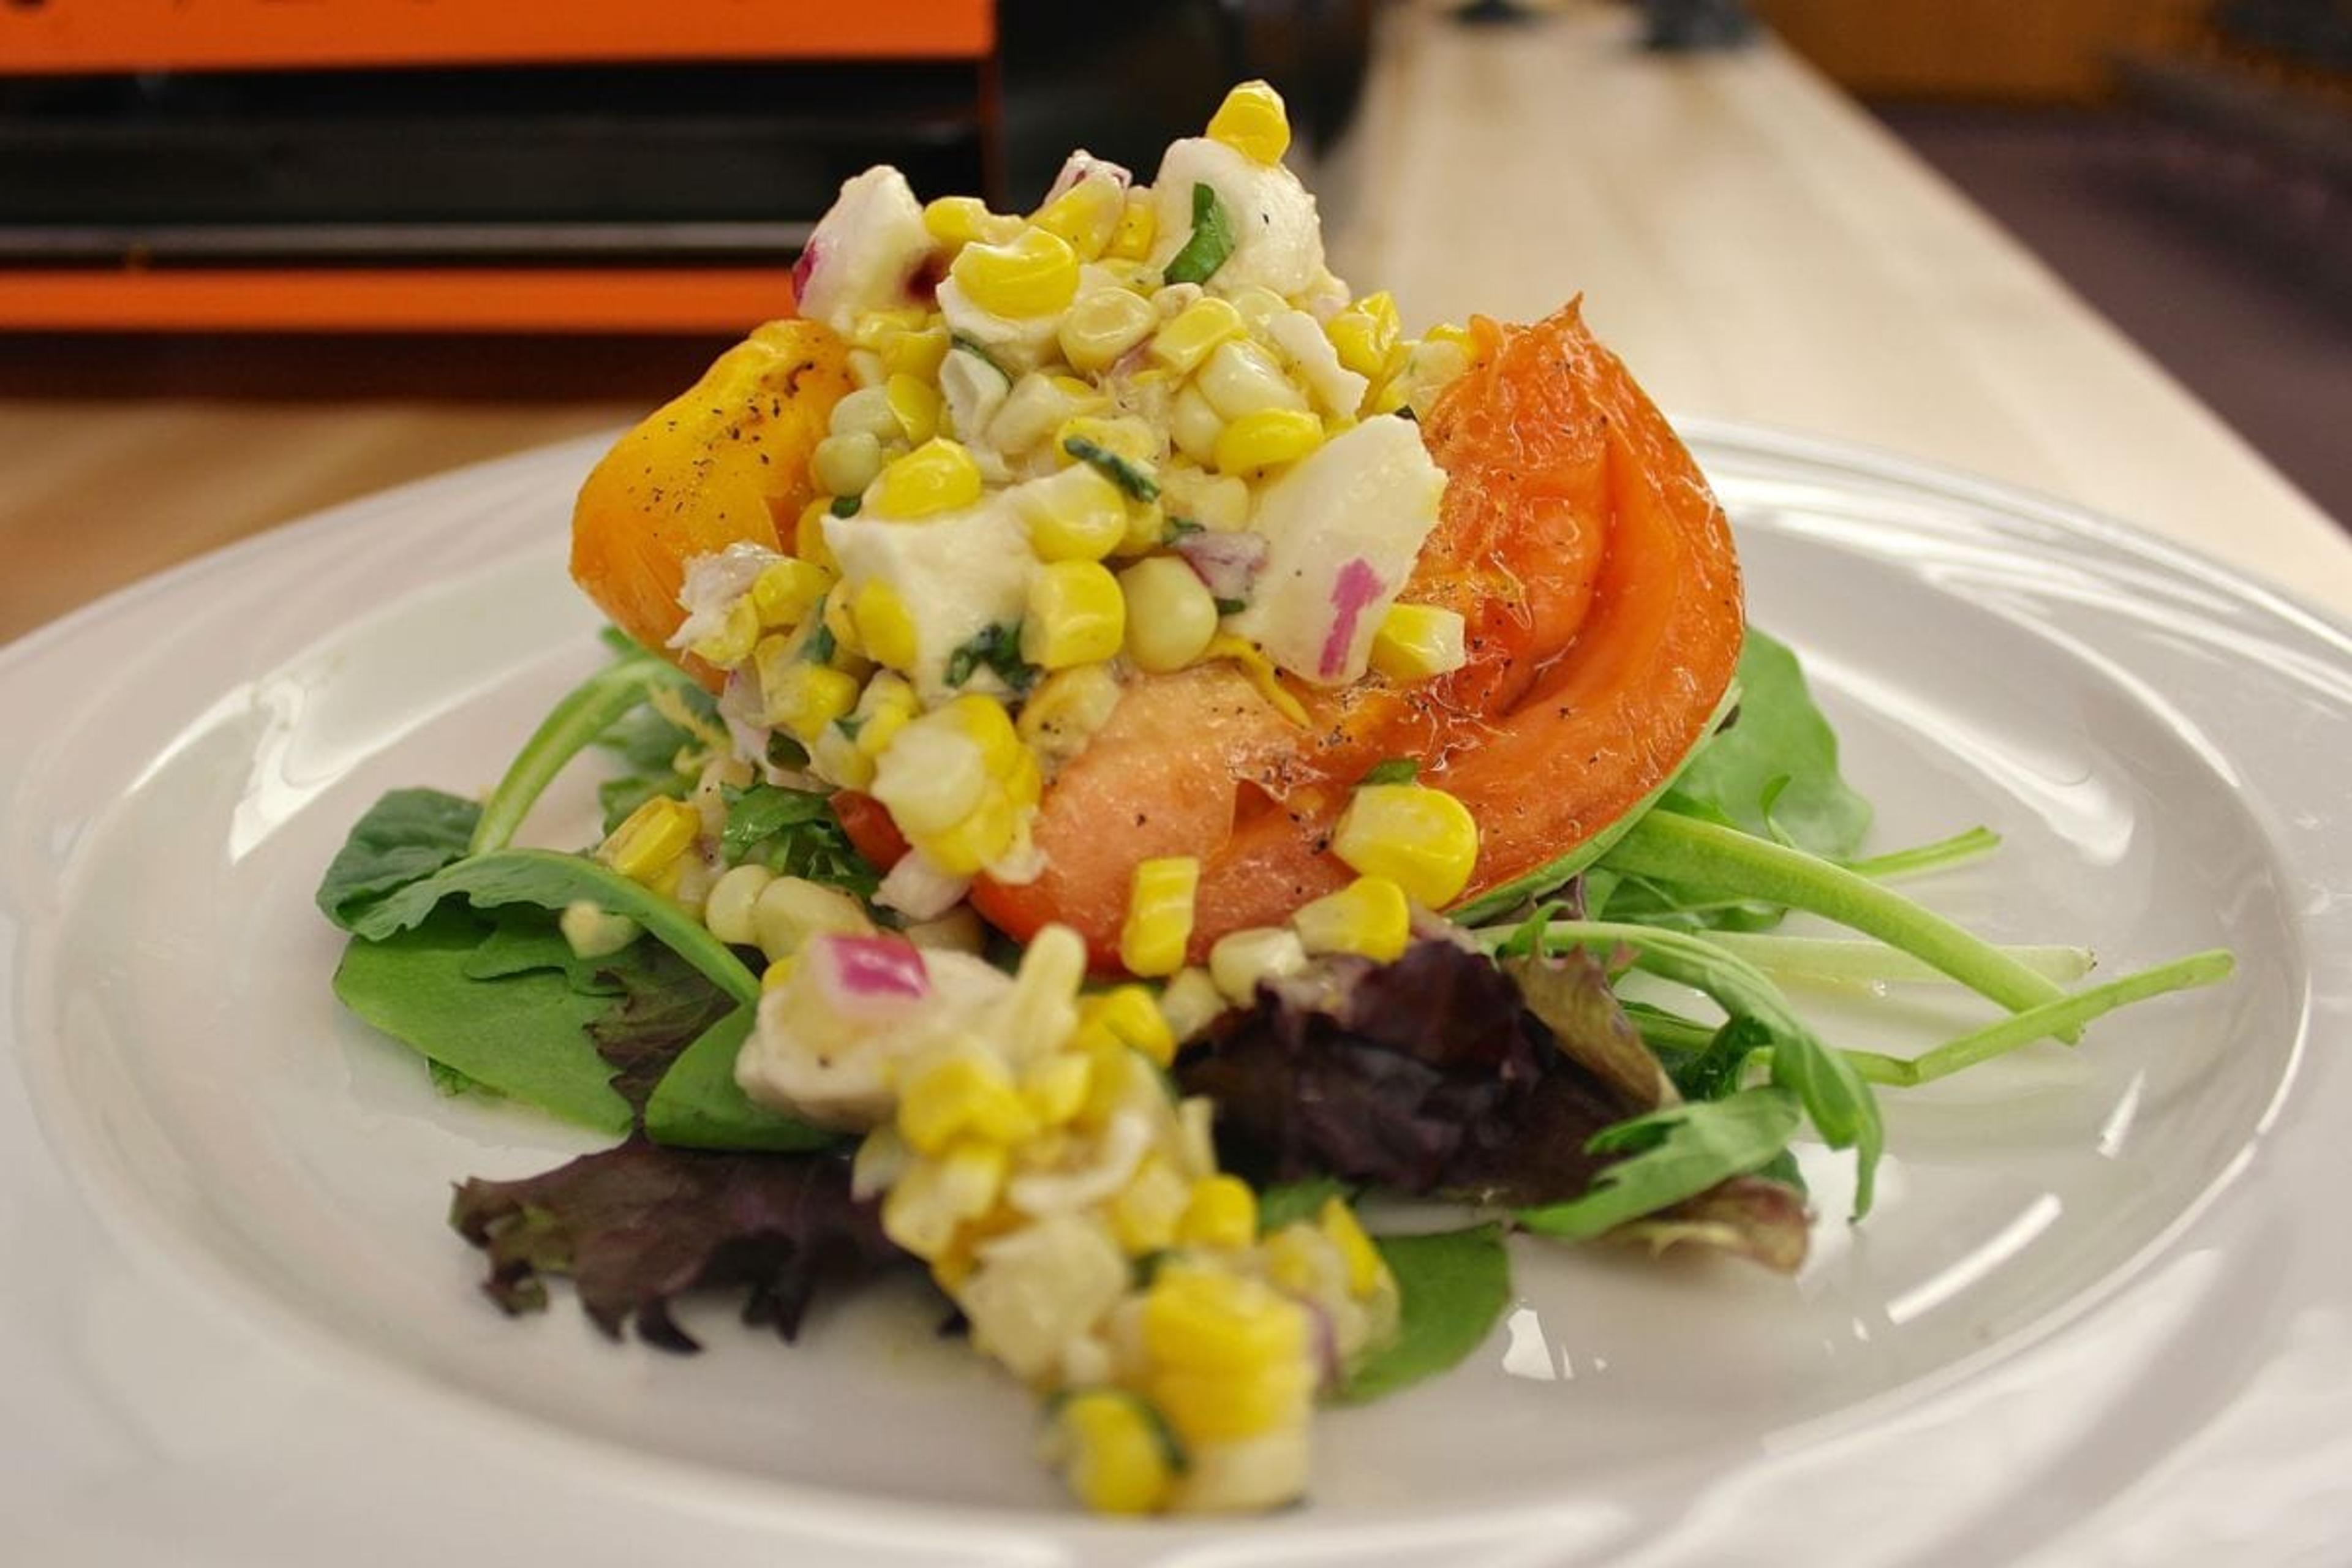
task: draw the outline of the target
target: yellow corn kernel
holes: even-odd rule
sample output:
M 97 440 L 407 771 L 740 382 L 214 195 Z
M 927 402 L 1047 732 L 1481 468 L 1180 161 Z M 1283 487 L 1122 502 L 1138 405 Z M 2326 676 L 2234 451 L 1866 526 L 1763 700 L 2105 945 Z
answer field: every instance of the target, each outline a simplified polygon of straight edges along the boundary
M 885 671 L 875 674 L 868 681 L 855 713 L 859 721 L 856 738 L 857 748 L 870 758 L 878 758 L 899 730 L 921 713 L 920 703 L 911 686 L 902 677 Z
M 858 313 L 853 320 L 849 340 L 853 346 L 865 349 L 878 349 L 887 338 L 923 325 L 927 313 L 919 308 L 906 307 L 866 310 Z
M 1244 673 L 1263 698 L 1288 721 L 1304 728 L 1307 723 L 1307 714 L 1301 701 L 1282 684 L 1277 668 L 1259 647 L 1235 634 L 1221 632 L 1212 638 L 1202 656 L 1205 659 L 1228 658 Z
M 1373 1292 L 1386 1270 L 1385 1263 L 1349 1205 L 1336 1195 L 1326 1200 L 1318 1216 L 1319 1228 L 1335 1244 L 1348 1269 L 1348 1286 L 1350 1293 L 1360 1298 Z
M 1267 351 L 1247 339 L 1237 339 L 1219 344 L 1195 374 L 1195 384 L 1220 418 L 1230 422 L 1266 409 L 1307 410 L 1308 399 Z
M 1237 930 L 1219 938 L 1208 954 L 1211 977 L 1223 997 L 1235 1006 L 1248 1006 L 1254 1002 L 1259 981 L 1295 973 L 1306 966 L 1306 951 L 1297 933 L 1286 928 L 1264 927 Z
M 1173 1034 L 1146 986 L 1125 984 L 1081 998 L 1077 1038 L 1081 1048 L 1092 1048 L 1104 1042 L 1114 1042 L 1139 1053 L 1155 1065 L 1165 1068 L 1173 1062 L 1176 1043 Z
M 797 966 L 797 954 L 789 956 L 771 962 L 761 973 L 760 983 L 762 992 L 779 989 L 790 981 Z
M 1303 1308 L 1257 1280 L 1212 1267 L 1172 1266 L 1162 1268 L 1147 1293 L 1142 1316 L 1142 1336 L 1147 1354 L 1158 1364 L 1211 1372 L 1244 1373 L 1296 1361 L 1303 1365 L 1310 1346 L 1309 1322 Z
M 860 585 L 848 598 L 849 614 L 858 643 L 866 656 L 877 663 L 903 672 L 913 668 L 920 655 L 916 622 L 902 596 L 887 583 L 877 577 Z
M 1011 779 L 1026 755 L 1005 706 L 995 699 L 973 692 L 960 696 L 940 710 L 944 721 L 957 729 L 977 746 L 986 773 L 1001 781 Z
M 821 496 L 804 507 L 795 523 L 793 534 L 793 552 L 797 558 L 830 571 L 838 572 L 838 563 L 824 535 L 824 521 L 831 513 L 831 501 Z
M 1096 288 L 1080 295 L 1056 330 L 1062 353 L 1074 369 L 1088 374 L 1103 372 L 1147 338 L 1158 320 L 1150 301 L 1127 288 Z
M 1363 417 L 1370 418 L 1395 413 L 1409 403 L 1411 388 L 1408 378 L 1400 374 L 1377 382 L 1368 395 L 1360 412 Z
M 963 195 L 939 197 L 923 207 L 923 225 L 933 238 L 953 247 L 978 242 L 1002 242 L 1019 233 L 1022 221 L 1010 216 L 992 214 L 979 197 Z
M 1066 238 L 1031 225 L 1003 245 L 976 240 L 964 246 L 950 264 L 950 275 L 965 296 L 981 310 L 1008 319 L 1027 319 L 1055 314 L 1066 309 L 1075 298 L 1079 281 L 1079 258 Z
M 1290 143 L 1291 132 L 1284 101 L 1272 87 L 1262 80 L 1252 80 L 1234 87 L 1209 121 L 1207 137 L 1234 148 L 1260 164 L 1271 165 L 1279 163 Z
M 1330 850 L 1354 871 L 1396 883 L 1411 900 L 1433 910 L 1458 898 L 1472 874 L 1479 847 L 1477 824 L 1460 800 L 1442 791 L 1420 784 L 1363 784 L 1355 790 L 1334 831 Z
M 1055 672 L 1039 684 L 1022 709 L 1016 726 L 1019 735 L 1045 766 L 1055 766 L 1076 756 L 1108 720 L 1121 695 L 1118 680 L 1107 665 L 1096 663 Z
M 658 796 L 643 804 L 617 826 L 600 847 L 596 857 L 623 877 L 649 885 L 677 860 L 694 845 L 701 831 L 701 815 L 691 803 Z
M 1330 318 L 1325 330 L 1345 369 L 1375 379 L 1390 368 L 1390 360 L 1400 341 L 1402 323 L 1392 297 L 1384 290 L 1365 297 Z
M 969 450 L 957 442 L 936 437 L 887 465 L 875 481 L 872 507 L 877 516 L 894 520 L 918 520 L 968 507 L 981 499 L 983 479 Z
M 1119 946 L 1121 962 L 1130 973 L 1147 977 L 1171 974 L 1182 965 L 1192 926 L 1200 867 L 1197 859 L 1190 857 L 1145 858 L 1135 867 Z
M 694 640 L 688 651 L 713 666 L 727 667 L 740 663 L 752 653 L 761 629 L 757 607 L 748 595 L 730 605 L 719 630 Z
M 1216 442 L 1223 428 L 1223 420 L 1196 385 L 1188 382 L 1176 395 L 1170 405 L 1169 426 L 1171 437 L 1178 449 L 1196 464 L 1204 465 L 1213 462 Z
M 1021 1074 L 1020 1091 L 1024 1103 L 1039 1122 L 1046 1126 L 1061 1126 L 1076 1117 L 1085 1106 L 1091 1079 L 1090 1061 L 1085 1055 L 1061 1052 L 1034 1060 Z
M 1189 1189 L 1182 1176 L 1156 1154 L 1147 1155 L 1132 1179 L 1109 1205 L 1107 1217 L 1115 1240 L 1130 1257 L 1140 1257 L 1170 1247 L 1176 1243 L 1177 1228 L 1187 1201 Z
M 837 591 L 828 595 L 823 609 L 821 625 L 835 638 L 838 651 L 848 656 L 865 658 L 867 652 L 852 611 L 851 595 Z
M 902 1248 L 928 1261 L 946 1251 L 961 1225 L 987 1214 L 1002 1192 L 1010 1164 L 1004 1147 L 994 1143 L 967 1141 L 957 1143 L 938 1158 L 915 1158 L 885 1196 L 881 1215 L 885 1233 Z
M 1149 194 L 1130 189 L 1126 196 L 1119 220 L 1106 251 L 1107 257 L 1119 260 L 1139 262 L 1149 255 L 1156 237 L 1156 209 Z
M 1121 460 L 1150 481 L 1165 451 L 1160 435 L 1143 420 L 1130 416 L 1108 417 L 1083 413 L 1062 422 L 1054 434 L 1054 447 L 1059 462 L 1073 465 L 1082 460 L 1069 449 L 1072 441 L 1083 441 Z
M 947 828 L 917 838 L 918 845 L 942 871 L 956 877 L 973 877 L 1007 854 L 1019 830 L 1016 806 L 1004 790 L 989 791 L 971 812 Z
M 1118 487 L 1090 464 L 1076 464 L 1047 478 L 1024 485 L 1013 492 L 1018 506 L 1028 524 L 1032 548 L 1044 562 L 1098 561 L 1109 554 L 1124 537 L 1128 521 L 1126 503 Z
M 758 942 L 752 914 L 757 897 L 775 875 L 765 867 L 753 862 L 734 867 L 719 877 L 706 897 L 703 916 L 705 926 L 721 941 L 733 945 L 753 945 Z
M 927 383 L 935 383 L 940 366 L 950 347 L 950 336 L 945 326 L 936 326 L 901 332 L 887 340 L 878 350 L 886 372 L 893 376 L 908 375 Z
M 798 625 L 818 605 L 836 580 L 835 573 L 803 559 L 785 558 L 763 569 L 753 584 L 750 596 L 760 627 L 769 630 L 788 629 Z
M 761 887 L 749 911 L 755 942 L 771 960 L 797 953 L 813 937 L 824 935 L 873 935 L 875 928 L 860 901 L 843 890 L 797 877 L 776 877 Z
M 909 374 L 893 374 L 883 387 L 889 408 L 909 444 L 917 447 L 930 440 L 938 432 L 942 398 L 934 385 Z
M 1178 1228 L 1178 1241 L 1184 1245 L 1239 1250 L 1250 1247 L 1257 1234 L 1257 1205 L 1255 1195 L 1245 1183 L 1232 1175 L 1219 1173 L 1194 1183 Z
M 1195 965 L 1181 971 L 1163 984 L 1156 1006 L 1173 1040 L 1180 1046 L 1202 1035 L 1214 1020 L 1227 1010 L 1227 1005 L 1207 969 Z
M 1191 303 L 1160 329 L 1150 342 L 1150 357 L 1179 374 L 1190 374 L 1219 344 L 1244 334 L 1246 328 L 1234 306 L 1221 298 L 1204 297 Z
M 816 444 L 810 456 L 810 473 L 819 486 L 835 496 L 860 496 L 883 469 L 883 450 L 880 441 L 870 433 L 859 431 L 845 435 L 829 435 Z
M 1221 471 L 1231 474 L 1252 474 L 1297 461 L 1316 450 L 1327 437 L 1322 422 L 1310 412 L 1301 409 L 1269 408 L 1248 414 L 1225 425 L 1216 438 L 1213 462 Z
M 1309 1419 L 1317 1372 L 1310 1363 L 1303 1361 L 1272 1364 L 1246 1373 L 1208 1373 L 1180 1367 L 1159 1369 L 1148 1379 L 1148 1391 L 1178 1436 L 1189 1444 L 1237 1442 L 1302 1426 Z
M 1423 336 L 1423 342 L 1449 344 L 1459 348 L 1466 353 L 1475 355 L 1478 341 L 1469 330 L 1448 323 L 1440 323 L 1430 328 Z M 1372 299 L 1387 300 L 1389 297 L 1383 293 L 1368 298 L 1367 304 Z M 1389 308 L 1393 314 L 1393 301 L 1389 300 Z
M 1038 210 L 1030 219 L 1034 226 L 1065 240 L 1080 259 L 1092 261 L 1104 254 L 1123 216 L 1126 194 L 1123 188 L 1107 177 L 1076 180 L 1070 188 Z
M 1098 563 L 1086 559 L 1044 563 L 1031 575 L 1020 638 L 1021 657 L 1028 663 L 1052 671 L 1107 660 L 1118 654 L 1125 635 L 1125 603 L 1117 580 Z
M 811 741 L 827 725 L 850 712 L 857 701 L 861 684 L 849 673 L 793 658 L 772 672 L 762 669 L 761 686 L 764 721 L 784 729 L 804 742 Z
M 1155 1512 L 1167 1503 L 1175 1472 L 1158 1425 L 1134 1394 L 1110 1389 L 1097 1389 L 1076 1394 L 1062 1404 L 1056 1417 L 1064 1478 L 1072 1493 L 1087 1508 L 1100 1513 L 1129 1515 Z
M 1138 666 L 1150 673 L 1166 673 L 1184 668 L 1202 657 L 1218 631 L 1218 614 L 1214 598 L 1192 568 L 1179 557 L 1164 554 L 1139 561 L 1118 575 L 1126 600 L 1127 655 Z
M 1037 1121 L 1000 1059 L 982 1047 L 922 1063 L 900 1085 L 896 1125 L 906 1142 L 921 1154 L 940 1154 L 960 1138 L 971 1137 L 1009 1146 L 1034 1134 Z
M 1461 668 L 1465 661 L 1464 618 L 1457 611 L 1426 605 L 1396 604 L 1385 614 L 1373 640 L 1370 654 L 1371 666 L 1388 679 L 1402 683 L 1427 679 Z
M 1404 892 L 1396 882 L 1385 877 L 1360 876 L 1345 888 L 1303 905 L 1293 913 L 1292 923 L 1307 952 L 1349 952 L 1386 963 L 1401 955 L 1410 941 L 1410 911 Z

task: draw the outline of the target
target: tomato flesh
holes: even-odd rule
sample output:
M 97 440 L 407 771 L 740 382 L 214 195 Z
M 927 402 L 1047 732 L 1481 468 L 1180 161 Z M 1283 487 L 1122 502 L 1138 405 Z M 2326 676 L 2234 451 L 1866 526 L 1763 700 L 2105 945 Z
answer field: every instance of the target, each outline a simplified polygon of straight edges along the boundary
M 1591 339 L 1575 306 L 1524 329 L 1477 322 L 1478 363 L 1440 396 L 1423 429 L 1425 444 L 1448 478 L 1438 521 L 1402 599 L 1459 609 L 1466 623 L 1469 662 L 1451 675 L 1410 688 L 1373 681 L 1307 697 L 1307 727 L 1287 723 L 1229 666 L 1207 666 L 1130 684 L 1107 730 L 1046 789 L 1035 827 L 1049 869 L 1029 884 L 980 883 L 973 900 L 992 923 L 1023 940 L 1051 920 L 1079 930 L 1099 965 L 1113 968 L 1133 868 L 1142 858 L 1189 854 L 1202 862 L 1192 956 L 1233 930 L 1281 923 L 1299 903 L 1341 886 L 1353 875 L 1327 847 L 1351 786 L 1372 763 L 1395 755 L 1419 759 L 1426 781 L 1459 797 L 1479 823 L 1482 847 L 1465 899 L 1524 876 L 1559 858 L 1647 796 L 1698 740 L 1735 669 L 1744 623 L 1739 574 L 1727 520 L 1689 454 L 1617 359 Z

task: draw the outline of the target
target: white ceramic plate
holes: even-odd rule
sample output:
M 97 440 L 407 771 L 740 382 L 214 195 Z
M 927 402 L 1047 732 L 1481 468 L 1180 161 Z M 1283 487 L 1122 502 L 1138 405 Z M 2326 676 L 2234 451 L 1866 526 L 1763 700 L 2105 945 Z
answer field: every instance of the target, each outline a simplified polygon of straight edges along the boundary
M 1996 938 L 2094 942 L 2111 973 L 2214 944 L 2240 954 L 2232 984 L 2133 1010 L 2058 1047 L 1888 1102 L 1892 1150 L 1877 1213 L 1849 1229 L 1843 1161 L 1810 1161 L 1822 1220 L 1812 1259 L 1792 1282 L 1724 1264 L 1522 1247 L 1516 1309 L 1470 1365 L 1399 1398 L 1323 1420 L 1313 1506 L 1243 1524 L 1119 1526 L 1076 1518 L 1030 1457 L 1030 1401 L 932 1328 L 914 1293 L 817 1315 L 795 1351 L 707 1312 L 698 1359 L 604 1342 L 571 1307 L 510 1324 L 474 1292 L 478 1261 L 442 1224 L 451 1180 L 541 1170 L 584 1144 L 524 1112 L 436 1097 L 415 1059 L 339 1014 L 326 986 L 339 942 L 310 905 L 318 873 L 363 805 L 396 784 L 484 789 L 552 697 L 594 662 L 593 617 L 561 569 L 569 495 L 598 447 L 575 443 L 348 506 L 128 591 L 0 655 L 0 1513 L 25 1561 L 639 1563 L 1290 1563 L 2272 1562 L 2339 1557 L 2352 1540 L 2352 1229 L 2344 1223 L 2352 973 L 2352 638 L 2224 571 L 2072 510 L 1903 463 L 1743 429 L 1705 426 L 1695 443 L 1739 523 L 1755 618 L 1801 647 L 1890 846 L 1988 821 L 2008 837 L 2000 857 L 1921 890 Z M 1836 1039 L 1899 1048 L 1966 1011 L 1908 991 L 1865 1008 L 1822 997 Z

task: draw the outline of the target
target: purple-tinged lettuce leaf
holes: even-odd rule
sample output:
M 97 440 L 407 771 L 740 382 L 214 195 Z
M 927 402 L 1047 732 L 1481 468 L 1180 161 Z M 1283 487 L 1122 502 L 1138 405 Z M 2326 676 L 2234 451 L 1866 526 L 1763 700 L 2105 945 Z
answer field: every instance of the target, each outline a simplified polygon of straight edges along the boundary
M 510 1315 L 544 1309 L 546 1275 L 571 1277 L 582 1307 L 605 1333 L 618 1339 L 633 1321 L 638 1338 L 662 1348 L 685 1352 L 700 1348 L 672 1318 L 673 1303 L 697 1289 L 745 1289 L 744 1321 L 772 1323 L 784 1339 L 793 1338 L 815 1289 L 829 1279 L 851 1282 L 908 1259 L 881 1231 L 877 1205 L 851 1199 L 849 1162 L 837 1154 L 723 1154 L 667 1149 L 636 1139 L 533 1177 L 506 1182 L 470 1179 L 456 1189 L 450 1224 L 490 1258 L 485 1291 Z
M 600 1057 L 614 1068 L 611 1085 L 642 1118 L 649 1096 L 686 1050 L 720 1019 L 736 1010 L 738 1004 L 676 954 L 651 942 L 638 942 L 629 951 L 630 961 L 606 972 L 621 986 L 621 994 L 609 1008 L 588 1025 L 588 1033 Z
M 1809 1217 L 1802 1194 L 1793 1186 L 1758 1174 L 1729 1179 L 1694 1198 L 1622 1226 L 1613 1234 L 1620 1239 L 1648 1244 L 1656 1252 L 1679 1245 L 1696 1245 L 1744 1257 L 1778 1273 L 1793 1274 L 1806 1258 L 1810 1237 Z

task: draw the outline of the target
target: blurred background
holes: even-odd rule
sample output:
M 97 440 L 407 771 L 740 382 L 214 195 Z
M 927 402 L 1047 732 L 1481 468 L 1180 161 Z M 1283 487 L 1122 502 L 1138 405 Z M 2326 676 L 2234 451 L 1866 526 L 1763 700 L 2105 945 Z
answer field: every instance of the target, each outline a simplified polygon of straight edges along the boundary
M 1263 75 L 1286 93 L 1339 267 L 1381 254 L 1383 153 L 1358 113 L 1384 57 L 1476 30 L 1504 52 L 1605 12 L 1622 47 L 1669 71 L 1761 50 L 1793 54 L 1941 172 L 2339 520 L 2352 514 L 2352 0 L 1661 0 L 1548 5 L 1382 0 L 1163 0 L 1115 6 L 971 0 L 6 0 L 0 11 L 0 531 L 28 541 L 41 584 L 0 589 L 0 638 L 139 571 L 410 474 L 628 419 L 681 387 L 719 347 L 781 305 L 792 255 L 844 177 L 877 160 L 899 163 L 923 195 L 978 190 L 1001 207 L 1026 208 L 1073 145 L 1149 170 L 1171 137 L 1195 132 L 1232 81 Z M 278 450 L 156 537 L 115 539 L 101 560 L 69 544 L 89 516 L 92 464 L 138 467 L 152 496 L 210 478 L 223 439 L 253 439 L 252 410 Z M 375 412 L 365 437 L 320 412 L 330 406 Z M 1507 116 L 1473 93 L 1434 113 Z M 443 417 L 467 405 L 507 410 L 497 421 Z

